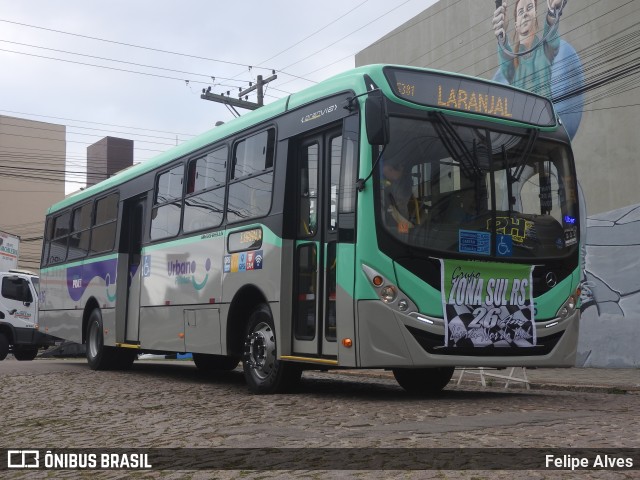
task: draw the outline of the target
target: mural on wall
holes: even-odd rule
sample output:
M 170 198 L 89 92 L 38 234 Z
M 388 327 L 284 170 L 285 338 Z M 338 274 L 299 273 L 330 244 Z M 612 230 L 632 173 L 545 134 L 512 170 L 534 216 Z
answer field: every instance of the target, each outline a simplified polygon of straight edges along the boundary
M 577 361 L 577 366 L 612 367 L 640 367 L 640 352 L 635 345 L 627 345 L 629 339 L 638 338 L 638 314 L 640 307 L 640 204 L 586 217 L 585 195 L 581 195 L 582 279 L 582 319 Z M 574 47 L 561 38 L 561 19 L 567 5 L 567 0 L 496 0 L 492 26 L 497 42 L 498 68 L 492 79 L 550 97 L 569 135 L 573 139 L 578 131 L 583 114 L 585 77 L 582 63 Z
M 568 42 L 561 38 L 560 28 L 562 15 L 567 4 L 567 0 L 518 0 L 510 2 L 506 0 L 497 0 L 492 23 L 498 46 L 498 69 L 492 79 L 500 82 L 513 85 L 553 99 L 557 110 L 571 138 L 577 133 L 581 121 L 584 101 L 582 91 L 584 84 L 584 74 L 582 64 L 576 50 Z
M 638 233 L 640 229 L 640 204 L 590 216 L 587 221 L 588 233 L 582 299 L 582 314 L 590 316 L 611 315 L 628 316 L 640 311 L 640 239 Z
M 640 367 L 640 351 L 637 347 L 640 325 L 638 314 L 640 310 L 640 220 L 640 203 L 611 211 L 591 216 L 587 220 L 586 257 L 582 289 L 582 314 L 578 350 L 577 365 L 588 367 Z

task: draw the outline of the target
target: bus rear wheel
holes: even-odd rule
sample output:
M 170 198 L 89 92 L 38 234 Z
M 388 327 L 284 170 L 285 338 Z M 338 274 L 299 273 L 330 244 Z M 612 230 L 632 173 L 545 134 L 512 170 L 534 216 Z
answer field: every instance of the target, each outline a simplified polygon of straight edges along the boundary
M 243 357 L 243 369 L 248 388 L 254 393 L 261 394 L 268 394 L 286 392 L 296 385 L 300 380 L 302 372 L 300 366 L 277 360 L 276 335 L 274 324 L 270 308 L 265 304 L 260 304 L 250 316 L 247 325 Z
M 393 373 L 396 380 L 401 387 L 408 392 L 413 394 L 426 395 L 435 394 L 441 392 L 451 379 L 454 372 L 454 367 L 437 367 L 433 368 L 403 369 L 393 369 Z
M 123 349 L 105 346 L 103 334 L 104 328 L 101 313 L 99 309 L 95 308 L 91 313 L 88 321 L 86 335 L 86 356 L 89 366 L 93 370 L 124 370 L 130 368 L 136 357 L 136 350 Z
M 195 364 L 198 369 L 205 372 L 226 371 L 230 371 L 236 368 L 239 362 L 238 358 L 219 355 L 203 354 L 193 353 L 193 359 Z
M 18 349 L 13 352 L 14 357 L 19 361 L 31 361 L 35 359 L 38 353 L 38 347 L 25 347 Z

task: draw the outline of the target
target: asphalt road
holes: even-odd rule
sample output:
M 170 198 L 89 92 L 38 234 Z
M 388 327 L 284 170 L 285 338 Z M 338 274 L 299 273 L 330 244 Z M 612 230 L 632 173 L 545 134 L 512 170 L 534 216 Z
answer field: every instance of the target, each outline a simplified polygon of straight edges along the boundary
M 601 450 L 610 453 L 622 449 L 640 448 L 639 392 L 616 393 L 488 388 L 466 384 L 456 387 L 453 381 L 438 398 L 416 398 L 405 393 L 391 378 L 305 371 L 300 388 L 294 394 L 259 396 L 249 394 L 240 369 L 215 376 L 201 374 L 190 361 L 137 361 L 130 372 L 92 372 L 83 360 L 38 360 L 26 363 L 8 359 L 0 363 L 0 446 L 5 449 L 120 448 L 215 448 L 264 449 L 275 448 L 348 449 L 374 457 L 381 448 L 451 448 L 456 449 L 491 448 L 490 455 L 506 448 L 532 448 L 535 456 L 567 447 Z M 544 470 L 527 472 L 434 470 L 410 471 L 379 469 L 316 471 L 312 461 L 299 467 L 298 472 L 233 470 L 214 472 L 198 470 L 137 472 L 143 478 L 536 478 L 567 478 L 567 472 Z M 590 470 L 574 474 L 580 478 L 640 478 L 640 470 Z M 10 471 L 11 478 L 43 478 L 42 472 Z M 92 478 L 122 478 L 123 471 L 91 472 Z M 58 471 L 51 478 L 88 476 L 88 472 Z

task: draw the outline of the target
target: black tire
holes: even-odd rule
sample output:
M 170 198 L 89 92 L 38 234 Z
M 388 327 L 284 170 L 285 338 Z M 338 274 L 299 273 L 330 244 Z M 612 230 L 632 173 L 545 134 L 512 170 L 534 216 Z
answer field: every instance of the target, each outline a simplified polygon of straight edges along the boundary
M 136 357 L 137 351 L 132 349 L 125 349 L 105 346 L 104 344 L 102 316 L 100 310 L 97 308 L 91 312 L 87 326 L 86 337 L 86 356 L 89 366 L 93 370 L 125 370 L 131 367 Z
M 393 373 L 396 380 L 403 389 L 412 394 L 425 395 L 432 395 L 441 392 L 451 379 L 454 372 L 454 367 L 437 367 L 435 368 L 403 369 L 393 369 Z
M 277 360 L 276 335 L 271 311 L 267 304 L 261 304 L 251 314 L 247 324 L 243 358 L 243 366 L 244 374 L 248 388 L 254 393 L 263 394 L 282 393 L 290 390 L 300 381 L 302 370 L 298 365 Z
M 14 349 L 13 354 L 17 361 L 31 361 L 35 359 L 39 351 L 38 347 L 25 347 L 18 349 Z
M 0 361 L 4 360 L 7 356 L 9 351 L 9 343 L 8 339 L 5 334 L 1 333 L 0 334 Z
M 194 352 L 193 357 L 194 362 L 198 369 L 204 372 L 229 371 L 234 370 L 240 362 L 238 358 L 220 355 L 203 354 L 195 353 Z

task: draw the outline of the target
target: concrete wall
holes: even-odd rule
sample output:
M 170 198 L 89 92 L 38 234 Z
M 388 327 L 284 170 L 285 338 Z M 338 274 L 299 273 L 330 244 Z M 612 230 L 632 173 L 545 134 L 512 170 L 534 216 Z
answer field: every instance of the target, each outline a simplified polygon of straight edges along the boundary
M 64 198 L 65 188 L 66 128 L 62 125 L 34 121 L 0 115 L 0 230 L 21 237 L 19 267 L 38 272 L 40 263 L 42 241 L 38 238 L 43 236 L 46 209 L 54 203 Z
M 589 217 L 587 222 L 586 263 L 584 272 L 581 334 L 580 338 L 578 364 L 586 366 L 613 367 L 640 367 L 640 315 L 640 204 Z
M 637 158 L 640 147 L 640 137 L 637 133 L 638 118 L 640 118 L 640 89 L 630 90 L 623 86 L 625 81 L 638 82 L 638 77 L 630 76 L 592 90 L 584 95 L 581 121 L 574 139 L 574 145 L 578 175 L 585 192 L 589 214 L 598 214 L 637 203 L 640 199 L 636 186 L 640 184 L 640 169 Z M 490 79 L 494 77 L 498 69 L 497 41 L 492 29 L 492 18 L 496 0 L 441 0 L 418 16 L 383 37 L 356 55 L 356 66 L 374 63 L 397 63 L 452 71 Z M 568 2 L 561 19 L 559 30 L 562 39 L 576 50 L 587 77 L 587 84 L 597 74 L 605 74 L 629 60 L 640 61 L 640 53 L 627 54 L 615 59 L 616 55 L 626 53 L 639 45 L 632 40 L 623 45 L 611 42 L 638 31 L 636 24 L 640 21 L 640 3 L 626 0 L 583 0 Z M 574 68 L 573 64 L 556 59 L 556 68 Z M 539 8 L 545 8 L 546 1 L 539 1 Z M 510 0 L 510 12 L 515 2 Z M 601 60 L 607 60 L 601 65 L 596 64 Z
M 637 345 L 640 338 L 640 190 L 640 176 L 638 120 L 640 116 L 640 41 L 640 2 L 625 0 L 583 0 L 568 2 L 560 20 L 561 47 L 551 66 L 551 94 L 573 140 L 578 177 L 585 195 L 587 216 L 584 302 L 578 360 L 579 365 L 605 367 L 640 367 L 640 351 Z M 450 71 L 506 82 L 500 71 L 497 41 L 491 24 L 496 0 L 441 0 L 416 17 L 383 37 L 356 55 L 356 66 L 374 63 L 406 64 Z M 579 87 L 587 87 L 582 94 L 559 104 L 556 100 L 567 92 Z M 515 0 L 510 0 L 508 14 L 512 29 Z M 539 12 L 546 10 L 546 1 L 538 0 Z M 626 65 L 630 68 L 625 74 L 621 71 Z M 539 15 L 539 22 L 544 22 L 544 15 Z

